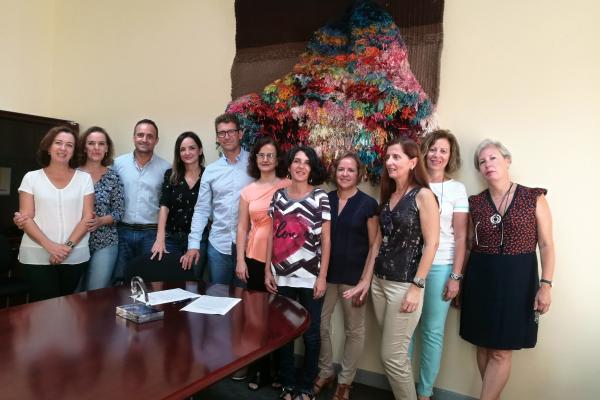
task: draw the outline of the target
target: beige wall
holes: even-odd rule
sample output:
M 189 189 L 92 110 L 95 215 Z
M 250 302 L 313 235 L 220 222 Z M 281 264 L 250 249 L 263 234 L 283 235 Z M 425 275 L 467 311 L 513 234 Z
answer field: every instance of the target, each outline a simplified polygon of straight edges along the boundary
M 33 114 L 46 115 L 52 114 L 52 104 L 51 99 L 53 78 L 54 46 L 54 38 L 56 30 L 55 17 L 55 2 L 51 0 L 0 0 L 0 109 L 25 112 Z
M 596 75 L 600 69 L 599 31 L 595 19 L 600 13 L 600 5 L 590 0 L 516 1 L 447 0 L 439 117 L 441 124 L 453 130 L 459 137 L 466 162 L 459 175 L 473 194 L 484 186 L 470 164 L 473 149 L 482 138 L 490 136 L 502 140 L 514 153 L 513 178 L 520 183 L 549 188 L 548 198 L 554 214 L 557 251 L 557 270 L 552 311 L 542 318 L 537 348 L 515 353 L 513 373 L 503 398 L 590 399 L 600 397 L 598 386 L 600 346 L 600 312 L 594 288 L 598 284 L 593 273 L 600 265 L 591 250 L 599 245 L 596 228 L 600 223 L 595 200 L 600 196 L 594 156 L 600 146 L 600 78 Z M 75 119 L 85 128 L 95 123 L 105 126 L 116 140 L 118 152 L 131 151 L 131 129 L 137 119 L 148 116 L 156 120 L 161 130 L 159 153 L 170 160 L 173 140 L 182 130 L 193 129 L 202 135 L 209 162 L 217 157 L 212 142 L 212 118 L 223 110 L 229 97 L 229 70 L 235 52 L 233 0 L 127 1 L 28 0 L 20 2 L 10 0 L 0 16 L 0 42 L 4 51 L 0 62 L 0 109 Z M 476 396 L 480 386 L 472 348 L 458 337 L 458 314 L 453 309 L 448 318 L 446 348 L 437 387 Z M 378 328 L 369 315 L 368 342 L 360 367 L 371 371 L 382 372 L 378 356 Z M 335 332 L 342 334 L 339 322 Z

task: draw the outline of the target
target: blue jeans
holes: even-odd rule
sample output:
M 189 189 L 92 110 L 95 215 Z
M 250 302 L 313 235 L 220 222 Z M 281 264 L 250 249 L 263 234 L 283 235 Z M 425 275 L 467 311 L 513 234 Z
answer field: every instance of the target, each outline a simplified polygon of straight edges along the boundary
M 299 288 L 284 286 L 278 286 L 278 292 L 279 294 L 297 301 L 308 310 L 310 318 L 310 325 L 303 335 L 305 350 L 300 382 L 296 384 L 295 380 L 294 353 L 294 340 L 280 348 L 280 368 L 281 382 L 284 387 L 293 389 L 298 392 L 313 394 L 313 382 L 317 375 L 318 369 L 318 363 L 320 348 L 320 321 L 323 302 L 323 298 L 317 299 L 313 298 L 313 288 Z
M 156 238 L 157 230 L 135 230 L 123 227 L 118 227 L 119 243 L 118 257 L 113 274 L 112 281 L 114 283 L 122 282 L 129 278 L 128 268 L 128 264 L 135 258 L 142 255 L 148 255 L 148 259 L 151 255 L 151 250 Z
M 237 279 L 234 280 L 235 276 L 236 246 L 232 242 L 232 251 L 231 255 L 224 254 L 215 249 L 209 241 L 207 249 L 207 262 L 209 270 L 209 283 L 215 283 L 229 285 L 235 282 L 237 285 Z
M 433 387 L 439 371 L 442 354 L 446 318 L 450 305 L 450 301 L 443 300 L 443 292 L 446 283 L 452 270 L 452 264 L 446 265 L 435 265 L 434 263 L 429 271 L 426 282 L 421 318 L 413 336 L 411 343 L 410 352 L 412 358 L 413 347 L 416 336 L 418 337 L 421 345 L 419 357 L 420 361 L 419 363 L 420 367 L 418 375 L 417 394 L 424 396 L 431 396 L 433 393 Z
M 119 246 L 117 245 L 111 246 L 96 250 L 92 254 L 89 263 L 88 270 L 83 279 L 83 290 L 91 290 L 103 288 L 110 286 L 113 273 L 118 254 Z

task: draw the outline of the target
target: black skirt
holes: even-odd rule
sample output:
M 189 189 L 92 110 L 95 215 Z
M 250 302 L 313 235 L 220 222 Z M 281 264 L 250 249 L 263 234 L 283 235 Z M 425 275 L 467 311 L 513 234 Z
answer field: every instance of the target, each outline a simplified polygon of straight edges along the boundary
M 536 253 L 531 253 L 516 255 L 494 255 L 472 252 L 469 258 L 463 285 L 461 303 L 460 336 L 465 340 L 477 346 L 502 350 L 513 350 L 536 347 L 538 326 L 533 308 L 535 298 L 539 285 Z

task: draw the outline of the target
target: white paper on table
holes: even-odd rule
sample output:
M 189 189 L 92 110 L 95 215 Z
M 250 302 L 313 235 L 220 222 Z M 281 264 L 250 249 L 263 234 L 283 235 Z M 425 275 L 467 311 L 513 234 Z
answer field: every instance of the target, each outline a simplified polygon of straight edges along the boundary
M 204 295 L 190 303 L 180 310 L 184 311 L 207 314 L 217 314 L 224 315 L 239 302 L 242 300 L 239 298 L 219 297 Z
M 149 301 L 148 305 L 156 305 L 181 301 L 202 296 L 199 294 L 184 290 L 180 288 L 174 288 L 176 289 L 171 289 L 153 292 L 148 293 Z M 140 302 L 145 302 L 144 295 L 129 296 Z

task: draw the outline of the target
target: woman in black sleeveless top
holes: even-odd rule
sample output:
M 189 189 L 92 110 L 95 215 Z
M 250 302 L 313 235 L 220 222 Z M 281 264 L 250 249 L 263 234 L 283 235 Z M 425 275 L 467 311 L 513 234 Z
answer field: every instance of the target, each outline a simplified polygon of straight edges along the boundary
M 381 185 L 381 203 L 380 222 L 382 237 L 381 245 L 375 263 L 375 276 L 371 287 L 375 314 L 382 331 L 381 355 L 385 370 L 396 399 L 417 399 L 408 352 L 413 332 L 418 322 L 421 312 L 425 280 L 432 263 L 439 241 L 439 212 L 435 196 L 429 188 L 427 174 L 417 144 L 409 139 L 399 138 L 390 142 L 387 147 Z

